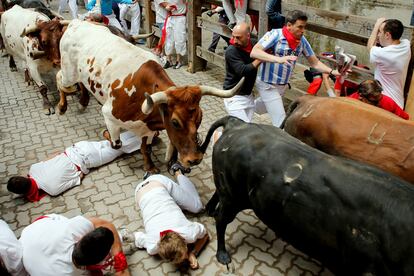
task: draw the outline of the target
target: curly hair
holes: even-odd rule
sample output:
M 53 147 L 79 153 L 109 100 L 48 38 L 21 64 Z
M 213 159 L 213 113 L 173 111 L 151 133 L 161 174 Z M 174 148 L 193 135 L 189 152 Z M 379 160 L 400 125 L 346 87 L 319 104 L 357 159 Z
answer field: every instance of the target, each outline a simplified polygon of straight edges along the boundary
M 159 254 L 162 258 L 171 262 L 177 265 L 183 264 L 187 259 L 187 254 L 188 250 L 187 245 L 183 237 L 178 234 L 179 233 L 173 232 L 168 232 L 160 239 L 159 244 Z

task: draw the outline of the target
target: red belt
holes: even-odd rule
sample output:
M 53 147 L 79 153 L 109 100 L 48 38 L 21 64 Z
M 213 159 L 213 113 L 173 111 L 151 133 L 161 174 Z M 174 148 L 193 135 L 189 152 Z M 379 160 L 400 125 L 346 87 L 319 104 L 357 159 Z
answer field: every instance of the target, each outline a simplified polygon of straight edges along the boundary
M 72 162 L 75 166 L 78 171 L 81 171 L 81 168 L 79 166 Z M 69 158 L 66 152 L 64 151 L 63 153 Z
M 39 220 L 46 218 L 48 218 L 48 216 L 45 216 L 43 215 L 35 219 L 32 223 L 33 223 Z

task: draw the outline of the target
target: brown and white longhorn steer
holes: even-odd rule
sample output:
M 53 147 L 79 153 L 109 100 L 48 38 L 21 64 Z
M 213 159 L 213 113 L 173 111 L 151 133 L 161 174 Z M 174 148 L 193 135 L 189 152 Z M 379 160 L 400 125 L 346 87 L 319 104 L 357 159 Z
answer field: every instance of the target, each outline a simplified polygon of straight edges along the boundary
M 47 96 L 47 88 L 40 74 L 49 71 L 54 67 L 60 65 L 59 43 L 65 26 L 70 22 L 57 19 L 51 20 L 43 14 L 29 9 L 24 9 L 16 5 L 4 12 L 1 17 L 0 31 L 6 50 L 10 56 L 9 66 L 12 71 L 18 71 L 14 59 L 15 58 L 22 60 L 25 71 L 25 79 L 29 84 L 32 79 L 40 89 L 43 100 L 43 107 L 47 116 L 55 112 Z
M 302 96 L 292 103 L 284 127 L 285 131 L 309 145 L 329 154 L 341 156 L 370 164 L 402 178 L 414 184 L 414 122 L 405 120 L 392 113 L 377 107 L 363 103 L 354 99 L 340 98 L 329 98 L 309 96 Z
M 225 91 L 207 86 L 194 86 L 176 87 L 160 64 L 158 58 L 153 54 L 137 47 L 114 35 L 105 27 L 77 20 L 72 20 L 61 40 L 60 48 L 62 57 L 61 70 L 57 75 L 57 83 L 61 96 L 61 100 L 58 107 L 62 114 L 66 111 L 65 93 L 75 91 L 74 84 L 80 83 L 95 96 L 102 105 L 102 112 L 111 137 L 111 143 L 114 148 L 118 148 L 122 145 L 119 137 L 121 129 L 126 129 L 134 132 L 137 136 L 142 137 L 141 153 L 144 157 L 144 170 L 151 172 L 158 172 L 150 157 L 150 148 L 146 145 L 151 143 L 156 131 L 166 129 L 170 140 L 170 147 L 178 151 L 181 163 L 186 167 L 199 164 L 203 157 L 203 153 L 199 150 L 200 142 L 197 137 L 197 130 L 202 120 L 202 113 L 199 103 L 203 95 L 213 95 L 221 97 L 229 97 L 235 94 L 241 85 L 242 80 L 234 89 Z

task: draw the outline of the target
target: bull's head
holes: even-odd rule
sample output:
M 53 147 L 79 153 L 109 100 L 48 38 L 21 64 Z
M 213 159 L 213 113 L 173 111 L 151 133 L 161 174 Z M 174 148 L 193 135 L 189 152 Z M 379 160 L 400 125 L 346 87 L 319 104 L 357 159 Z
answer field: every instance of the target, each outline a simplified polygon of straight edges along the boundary
M 142 105 L 142 112 L 145 114 L 150 114 L 155 106 L 158 105 L 161 115 L 171 143 L 177 150 L 180 156 L 180 162 L 186 167 L 190 167 L 199 164 L 203 158 L 203 154 L 200 149 L 201 141 L 197 131 L 201 123 L 202 117 L 202 111 L 199 105 L 202 96 L 209 95 L 225 98 L 235 95 L 244 82 L 244 77 L 233 89 L 227 90 L 223 90 L 207 86 L 200 86 L 172 87 L 165 91 L 157 92 L 151 95 L 145 93 L 146 99 Z
M 69 25 L 70 21 L 64 20 L 55 19 L 48 21 L 37 21 L 35 26 L 29 26 L 25 28 L 21 35 L 22 37 L 27 36 L 37 38 L 39 44 L 38 48 L 32 56 L 34 59 L 39 58 L 44 56 L 49 60 L 55 65 L 60 66 L 60 51 L 59 46 L 60 40 L 64 32 L 65 25 Z

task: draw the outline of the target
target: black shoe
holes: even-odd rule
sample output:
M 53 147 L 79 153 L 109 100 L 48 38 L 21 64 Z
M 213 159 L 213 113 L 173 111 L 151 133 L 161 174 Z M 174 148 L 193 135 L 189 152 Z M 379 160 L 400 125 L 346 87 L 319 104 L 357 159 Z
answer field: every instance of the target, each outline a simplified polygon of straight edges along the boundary
M 165 69 L 170 68 L 172 66 L 170 62 L 168 61 L 167 60 L 163 67 Z
M 178 162 L 175 163 L 171 166 L 169 170 L 171 174 L 171 170 L 173 175 L 179 170 L 180 170 L 180 172 L 184 175 L 185 173 L 189 173 L 191 172 L 191 168 L 186 168 L 183 166 Z

